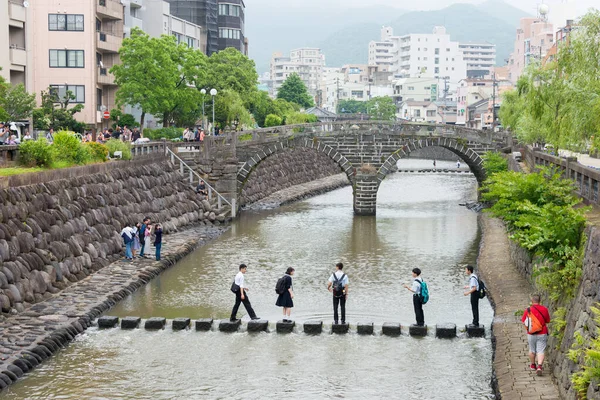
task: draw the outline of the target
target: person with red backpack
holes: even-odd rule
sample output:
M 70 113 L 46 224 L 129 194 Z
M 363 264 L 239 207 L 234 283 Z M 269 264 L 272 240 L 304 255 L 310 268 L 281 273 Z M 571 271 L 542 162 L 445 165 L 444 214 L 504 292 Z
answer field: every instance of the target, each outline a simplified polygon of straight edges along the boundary
M 547 325 L 550 321 L 550 315 L 548 309 L 544 306 L 540 304 L 540 296 L 536 294 L 531 297 L 531 306 L 526 309 L 521 320 L 525 325 L 527 332 L 529 348 L 530 368 L 532 371 L 536 371 L 537 375 L 541 376 L 543 372 L 542 367 L 545 349 L 547 345 L 548 333 L 548 329 Z M 535 360 L 537 354 L 537 367 Z

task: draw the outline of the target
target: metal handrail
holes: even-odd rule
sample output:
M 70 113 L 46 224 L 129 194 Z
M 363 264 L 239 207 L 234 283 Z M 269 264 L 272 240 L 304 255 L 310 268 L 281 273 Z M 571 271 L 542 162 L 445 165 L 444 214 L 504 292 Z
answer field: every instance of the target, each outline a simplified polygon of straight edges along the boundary
M 190 183 L 193 183 L 193 174 L 200 180 L 204 181 L 208 188 L 208 194 L 209 200 L 212 199 L 212 192 L 216 193 L 218 197 L 218 208 L 221 209 L 221 202 L 224 202 L 232 208 L 232 212 L 236 212 L 233 209 L 232 203 L 230 202 L 211 186 L 210 184 L 188 165 L 168 147 L 165 147 L 165 152 L 167 156 L 170 155 L 171 161 L 174 165 L 176 158 L 180 163 L 180 171 L 183 175 L 184 166 L 189 171 L 190 177 Z

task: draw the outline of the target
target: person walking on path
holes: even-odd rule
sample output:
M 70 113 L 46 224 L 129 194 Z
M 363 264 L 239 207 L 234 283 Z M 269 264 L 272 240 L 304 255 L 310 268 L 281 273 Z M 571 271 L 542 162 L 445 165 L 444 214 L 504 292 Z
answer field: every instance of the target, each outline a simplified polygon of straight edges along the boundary
M 473 318 L 472 324 L 475 326 L 479 326 L 479 301 L 480 297 L 479 288 L 479 281 L 478 277 L 474 273 L 474 269 L 472 265 L 467 265 L 465 269 L 466 274 L 469 276 L 469 284 L 464 288 L 469 290 L 463 294 L 466 296 L 470 296 L 470 301 L 472 310 Z
M 529 349 L 530 369 L 536 372 L 539 377 L 543 374 L 543 364 L 545 356 L 545 349 L 547 345 L 548 335 L 548 329 L 547 325 L 550 321 L 550 315 L 548 309 L 544 306 L 540 304 L 541 297 L 536 294 L 531 297 L 531 306 L 525 310 L 521 320 L 526 325 Z M 537 367 L 536 364 L 536 354 L 537 356 Z
M 460 160 L 457 160 L 457 169 L 460 169 L 461 165 Z
M 413 293 L 413 303 L 416 319 L 416 326 L 425 326 L 424 320 L 423 305 L 420 295 L 421 295 L 422 284 L 421 271 L 419 268 L 413 268 L 412 273 L 413 281 L 411 287 L 404 283 L 404 287 L 408 290 Z
M 291 310 L 293 307 L 293 297 L 294 299 L 292 276 L 294 275 L 295 269 L 290 266 L 286 271 L 286 272 L 282 279 L 284 279 L 284 288 L 283 292 L 279 294 L 276 302 L 276 306 L 283 308 L 283 322 L 293 322 L 289 319 L 291 315 Z
M 154 244 L 156 249 L 155 253 L 156 259 L 156 261 L 160 261 L 161 257 L 162 239 L 163 230 L 160 224 L 156 224 L 154 230 L 155 240 Z
M 436 169 L 436 164 L 437 166 L 436 161 L 434 158 L 433 163 L 433 168 Z
M 128 261 L 132 261 L 133 257 L 132 254 L 133 232 L 132 228 L 129 225 L 125 226 L 121 232 L 121 236 L 123 239 L 124 243 L 126 247 L 125 253 L 125 257 Z
M 150 218 L 146 217 L 143 221 L 140 228 L 139 233 L 140 242 L 141 244 L 140 257 L 145 257 L 144 252 L 150 249 L 150 233 L 151 229 L 150 222 Z
M 348 294 L 348 289 L 349 281 L 347 275 L 343 271 L 343 263 L 336 263 L 336 270 L 330 277 L 327 284 L 327 288 L 333 295 L 334 320 L 334 324 L 338 325 L 338 305 L 341 309 L 341 323 L 346 324 L 346 302 Z
M 133 228 L 132 226 L 133 232 L 132 255 L 132 258 L 136 258 L 137 251 L 138 252 L 141 248 L 140 238 L 139 235 L 139 231 L 142 225 L 138 222 Z
M 231 290 L 235 293 L 236 298 L 234 306 L 231 314 L 230 321 L 237 321 L 237 314 L 240 304 L 243 303 L 246 310 L 249 316 L 252 320 L 256 320 L 260 319 L 256 314 L 252 307 L 249 299 L 246 292 L 250 290 L 246 287 L 245 282 L 244 276 L 247 271 L 247 267 L 244 263 L 239 266 L 239 271 L 235 277 Z

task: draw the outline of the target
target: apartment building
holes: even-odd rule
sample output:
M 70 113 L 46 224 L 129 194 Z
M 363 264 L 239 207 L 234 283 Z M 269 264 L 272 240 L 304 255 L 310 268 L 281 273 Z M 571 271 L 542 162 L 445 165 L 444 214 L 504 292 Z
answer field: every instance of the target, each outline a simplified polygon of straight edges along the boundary
M 270 66 L 270 72 L 272 84 L 272 89 L 271 96 L 276 96 L 280 87 L 291 74 L 297 73 L 305 84 L 310 94 L 316 97 L 323 77 L 323 69 L 325 66 L 325 55 L 317 48 L 301 48 L 290 51 L 290 56 L 284 56 L 280 51 L 273 54 Z
M 122 0 L 125 7 L 124 28 L 125 35 L 127 38 L 134 27 L 142 29 L 151 37 L 158 37 L 162 35 L 171 35 L 175 37 L 178 43 L 186 44 L 189 48 L 199 49 L 206 53 L 206 36 L 202 27 L 180 18 L 173 16 L 170 11 L 170 5 L 167 1 L 161 0 Z
M 32 37 L 31 32 L 31 8 L 27 2 L 23 0 L 0 1 L 0 45 L 3 55 L 0 59 L 0 75 L 4 77 L 6 81 L 13 85 L 21 84 L 25 85 L 26 89 L 30 90 L 32 67 L 32 54 L 30 50 L 34 47 L 31 44 Z
M 34 47 L 32 51 L 35 65 L 32 75 L 32 84 L 30 88 L 38 95 L 38 102 L 41 101 L 40 92 L 50 88 L 62 96 L 69 89 L 76 98 L 71 102 L 84 105 L 83 111 L 74 117 L 92 127 L 100 128 L 103 123 L 102 112 L 116 107 L 115 95 L 117 90 L 113 76 L 107 71 L 119 61 L 118 51 L 122 44 L 123 37 L 124 7 L 120 0 L 93 0 L 89 1 L 71 0 L 48 0 L 43 2 L 36 2 L 32 9 L 32 31 Z
M 496 64 L 496 46 L 493 44 L 485 42 L 481 43 L 463 43 L 465 42 L 459 44 L 459 50 L 461 50 L 463 54 L 463 58 L 466 63 L 467 74 L 467 78 L 483 78 L 486 76 L 491 75 Z
M 171 13 L 178 18 L 191 22 L 196 25 L 203 27 L 206 35 L 206 54 L 210 55 L 220 50 L 230 47 L 235 48 L 244 54 L 248 55 L 248 41 L 245 35 L 245 4 L 243 0 L 167 0 L 171 5 Z
M 457 91 L 457 114 L 456 125 L 469 125 L 466 123 L 475 119 L 473 112 L 477 111 L 479 112 L 485 101 L 485 107 L 487 107 L 488 100 L 493 96 L 494 90 L 494 80 L 490 79 L 473 79 L 469 78 L 460 81 Z M 469 124 L 472 125 L 473 121 Z
M 393 37 L 393 28 L 384 26 L 381 30 L 381 41 L 371 41 L 369 44 L 369 49 L 368 64 L 372 66 L 377 66 L 380 71 L 385 72 L 393 70 L 398 50 L 397 45 L 399 37 Z
M 521 18 L 519 27 L 517 29 L 514 49 L 510 56 L 508 61 L 509 73 L 509 79 L 515 84 L 527 66 L 537 60 L 541 61 L 546 55 L 549 49 L 553 46 L 554 40 L 554 30 L 553 25 L 543 18 L 531 18 Z

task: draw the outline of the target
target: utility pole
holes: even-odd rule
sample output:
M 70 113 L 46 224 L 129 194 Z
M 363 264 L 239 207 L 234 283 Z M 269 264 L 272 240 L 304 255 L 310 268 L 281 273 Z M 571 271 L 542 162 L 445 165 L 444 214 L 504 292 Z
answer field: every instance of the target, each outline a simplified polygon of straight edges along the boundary
M 493 116 L 492 127 L 492 131 L 495 131 L 496 123 L 496 84 L 497 86 L 496 80 L 496 76 L 495 71 L 492 75 L 493 83 L 493 111 L 492 109 Z

